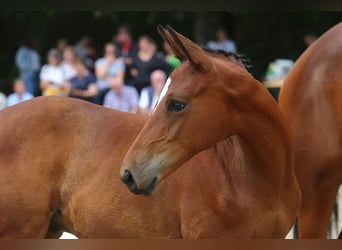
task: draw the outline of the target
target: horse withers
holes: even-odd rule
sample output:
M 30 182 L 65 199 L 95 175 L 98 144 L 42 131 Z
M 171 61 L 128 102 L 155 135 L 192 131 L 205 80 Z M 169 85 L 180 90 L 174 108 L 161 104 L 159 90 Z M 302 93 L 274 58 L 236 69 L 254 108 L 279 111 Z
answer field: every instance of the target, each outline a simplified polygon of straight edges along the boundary
M 172 179 L 179 183 L 173 191 L 177 196 L 171 198 L 177 200 L 174 205 L 180 220 L 182 237 L 231 237 L 243 238 L 258 237 L 269 238 L 274 237 L 279 238 L 284 237 L 293 224 L 300 205 L 300 193 L 293 169 L 293 152 L 290 131 L 286 121 L 272 97 L 264 87 L 249 74 L 247 70 L 230 58 L 223 58 L 207 53 L 197 45 L 171 28 L 158 26 L 160 33 L 183 62 L 170 76 L 168 90 L 139 134 L 128 151 L 121 169 L 121 179 L 133 193 L 148 195 L 152 198 L 168 186 Z

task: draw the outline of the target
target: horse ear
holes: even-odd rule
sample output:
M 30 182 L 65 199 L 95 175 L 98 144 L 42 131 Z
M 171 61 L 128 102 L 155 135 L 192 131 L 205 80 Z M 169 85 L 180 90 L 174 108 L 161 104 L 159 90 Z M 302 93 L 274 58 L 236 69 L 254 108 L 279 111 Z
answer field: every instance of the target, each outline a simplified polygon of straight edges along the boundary
M 210 57 L 202 48 L 192 41 L 184 36 L 175 31 L 172 27 L 166 25 L 166 29 L 159 25 L 158 27 L 158 31 L 163 38 L 170 46 L 174 52 L 177 57 L 182 61 L 188 60 L 195 69 L 205 70 L 210 68 Z
M 186 58 L 180 49 L 180 47 L 175 44 L 175 42 L 170 35 L 163 26 L 159 25 L 157 27 L 158 33 L 162 36 L 163 40 L 167 42 L 170 46 L 175 54 L 176 57 L 183 62 L 184 60 L 185 62 Z

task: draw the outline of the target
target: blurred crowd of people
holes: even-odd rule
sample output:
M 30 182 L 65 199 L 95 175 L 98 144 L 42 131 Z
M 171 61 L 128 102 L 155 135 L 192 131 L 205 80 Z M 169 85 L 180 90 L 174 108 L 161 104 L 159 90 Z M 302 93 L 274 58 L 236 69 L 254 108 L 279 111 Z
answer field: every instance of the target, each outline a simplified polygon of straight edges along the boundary
M 57 95 L 77 98 L 118 110 L 128 112 L 149 114 L 152 110 L 159 97 L 159 95 L 168 76 L 180 63 L 167 43 L 163 43 L 162 51 L 158 51 L 157 43 L 148 35 L 144 34 L 134 41 L 127 26 L 119 27 L 112 40 L 104 45 L 102 56 L 96 58 L 96 52 L 92 44 L 92 39 L 89 35 L 85 35 L 74 45 L 69 44 L 67 38 L 62 38 L 56 41 L 56 46 L 48 51 L 46 64 L 41 66 L 41 58 L 38 52 L 39 40 L 35 39 L 30 39 L 24 42 L 17 50 L 14 61 L 21 75 L 13 82 L 13 93 L 6 97 L 0 94 L 0 107 L 10 106 L 33 98 L 40 95 L 49 96 Z M 218 29 L 216 40 L 208 41 L 207 48 L 237 52 L 236 46 L 233 40 L 227 38 L 227 33 L 222 29 Z

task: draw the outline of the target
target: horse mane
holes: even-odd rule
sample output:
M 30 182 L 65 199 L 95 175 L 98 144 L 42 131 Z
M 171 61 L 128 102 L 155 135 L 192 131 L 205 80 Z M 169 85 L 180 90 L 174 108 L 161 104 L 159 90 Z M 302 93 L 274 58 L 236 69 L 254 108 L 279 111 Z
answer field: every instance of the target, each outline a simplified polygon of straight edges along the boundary
M 202 47 L 204 51 L 205 51 L 211 55 L 212 56 L 220 58 L 231 62 L 237 65 L 242 67 L 248 71 L 253 66 L 250 64 L 250 60 L 248 59 L 243 55 L 234 53 L 235 52 L 228 52 L 220 49 L 214 50 L 216 49 L 211 49 L 207 47 Z

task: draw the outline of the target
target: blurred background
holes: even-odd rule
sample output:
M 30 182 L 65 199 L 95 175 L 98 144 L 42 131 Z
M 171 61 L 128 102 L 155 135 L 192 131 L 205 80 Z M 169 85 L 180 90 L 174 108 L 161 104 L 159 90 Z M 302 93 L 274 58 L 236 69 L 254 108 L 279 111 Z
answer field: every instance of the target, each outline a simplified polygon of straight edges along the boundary
M 295 61 L 307 46 L 304 40 L 304 34 L 311 33 L 319 36 L 331 27 L 342 20 L 342 12 L 272 12 L 268 11 L 212 12 L 116 12 L 90 11 L 74 12 L 44 11 L 36 12 L 2 11 L 0 15 L 0 32 L 1 36 L 0 43 L 0 92 L 7 94 L 12 91 L 12 81 L 19 73 L 14 61 L 15 54 L 24 39 L 29 37 L 39 39 L 37 50 L 41 57 L 41 63 L 45 64 L 47 51 L 56 46 L 57 39 L 66 38 L 70 44 L 76 44 L 83 35 L 90 36 L 95 52 L 94 57 L 100 57 L 103 52 L 103 45 L 112 39 L 120 25 L 127 25 L 130 29 L 133 39 L 137 39 L 142 34 L 149 34 L 157 43 L 158 49 L 162 51 L 162 41 L 156 30 L 157 24 L 170 25 L 178 31 L 201 45 L 205 45 L 210 40 L 214 40 L 216 29 L 223 28 L 227 33 L 228 37 L 235 42 L 239 54 L 245 55 L 250 61 L 253 67 L 249 71 L 260 81 L 264 80 L 270 63 L 279 58 L 288 59 Z

